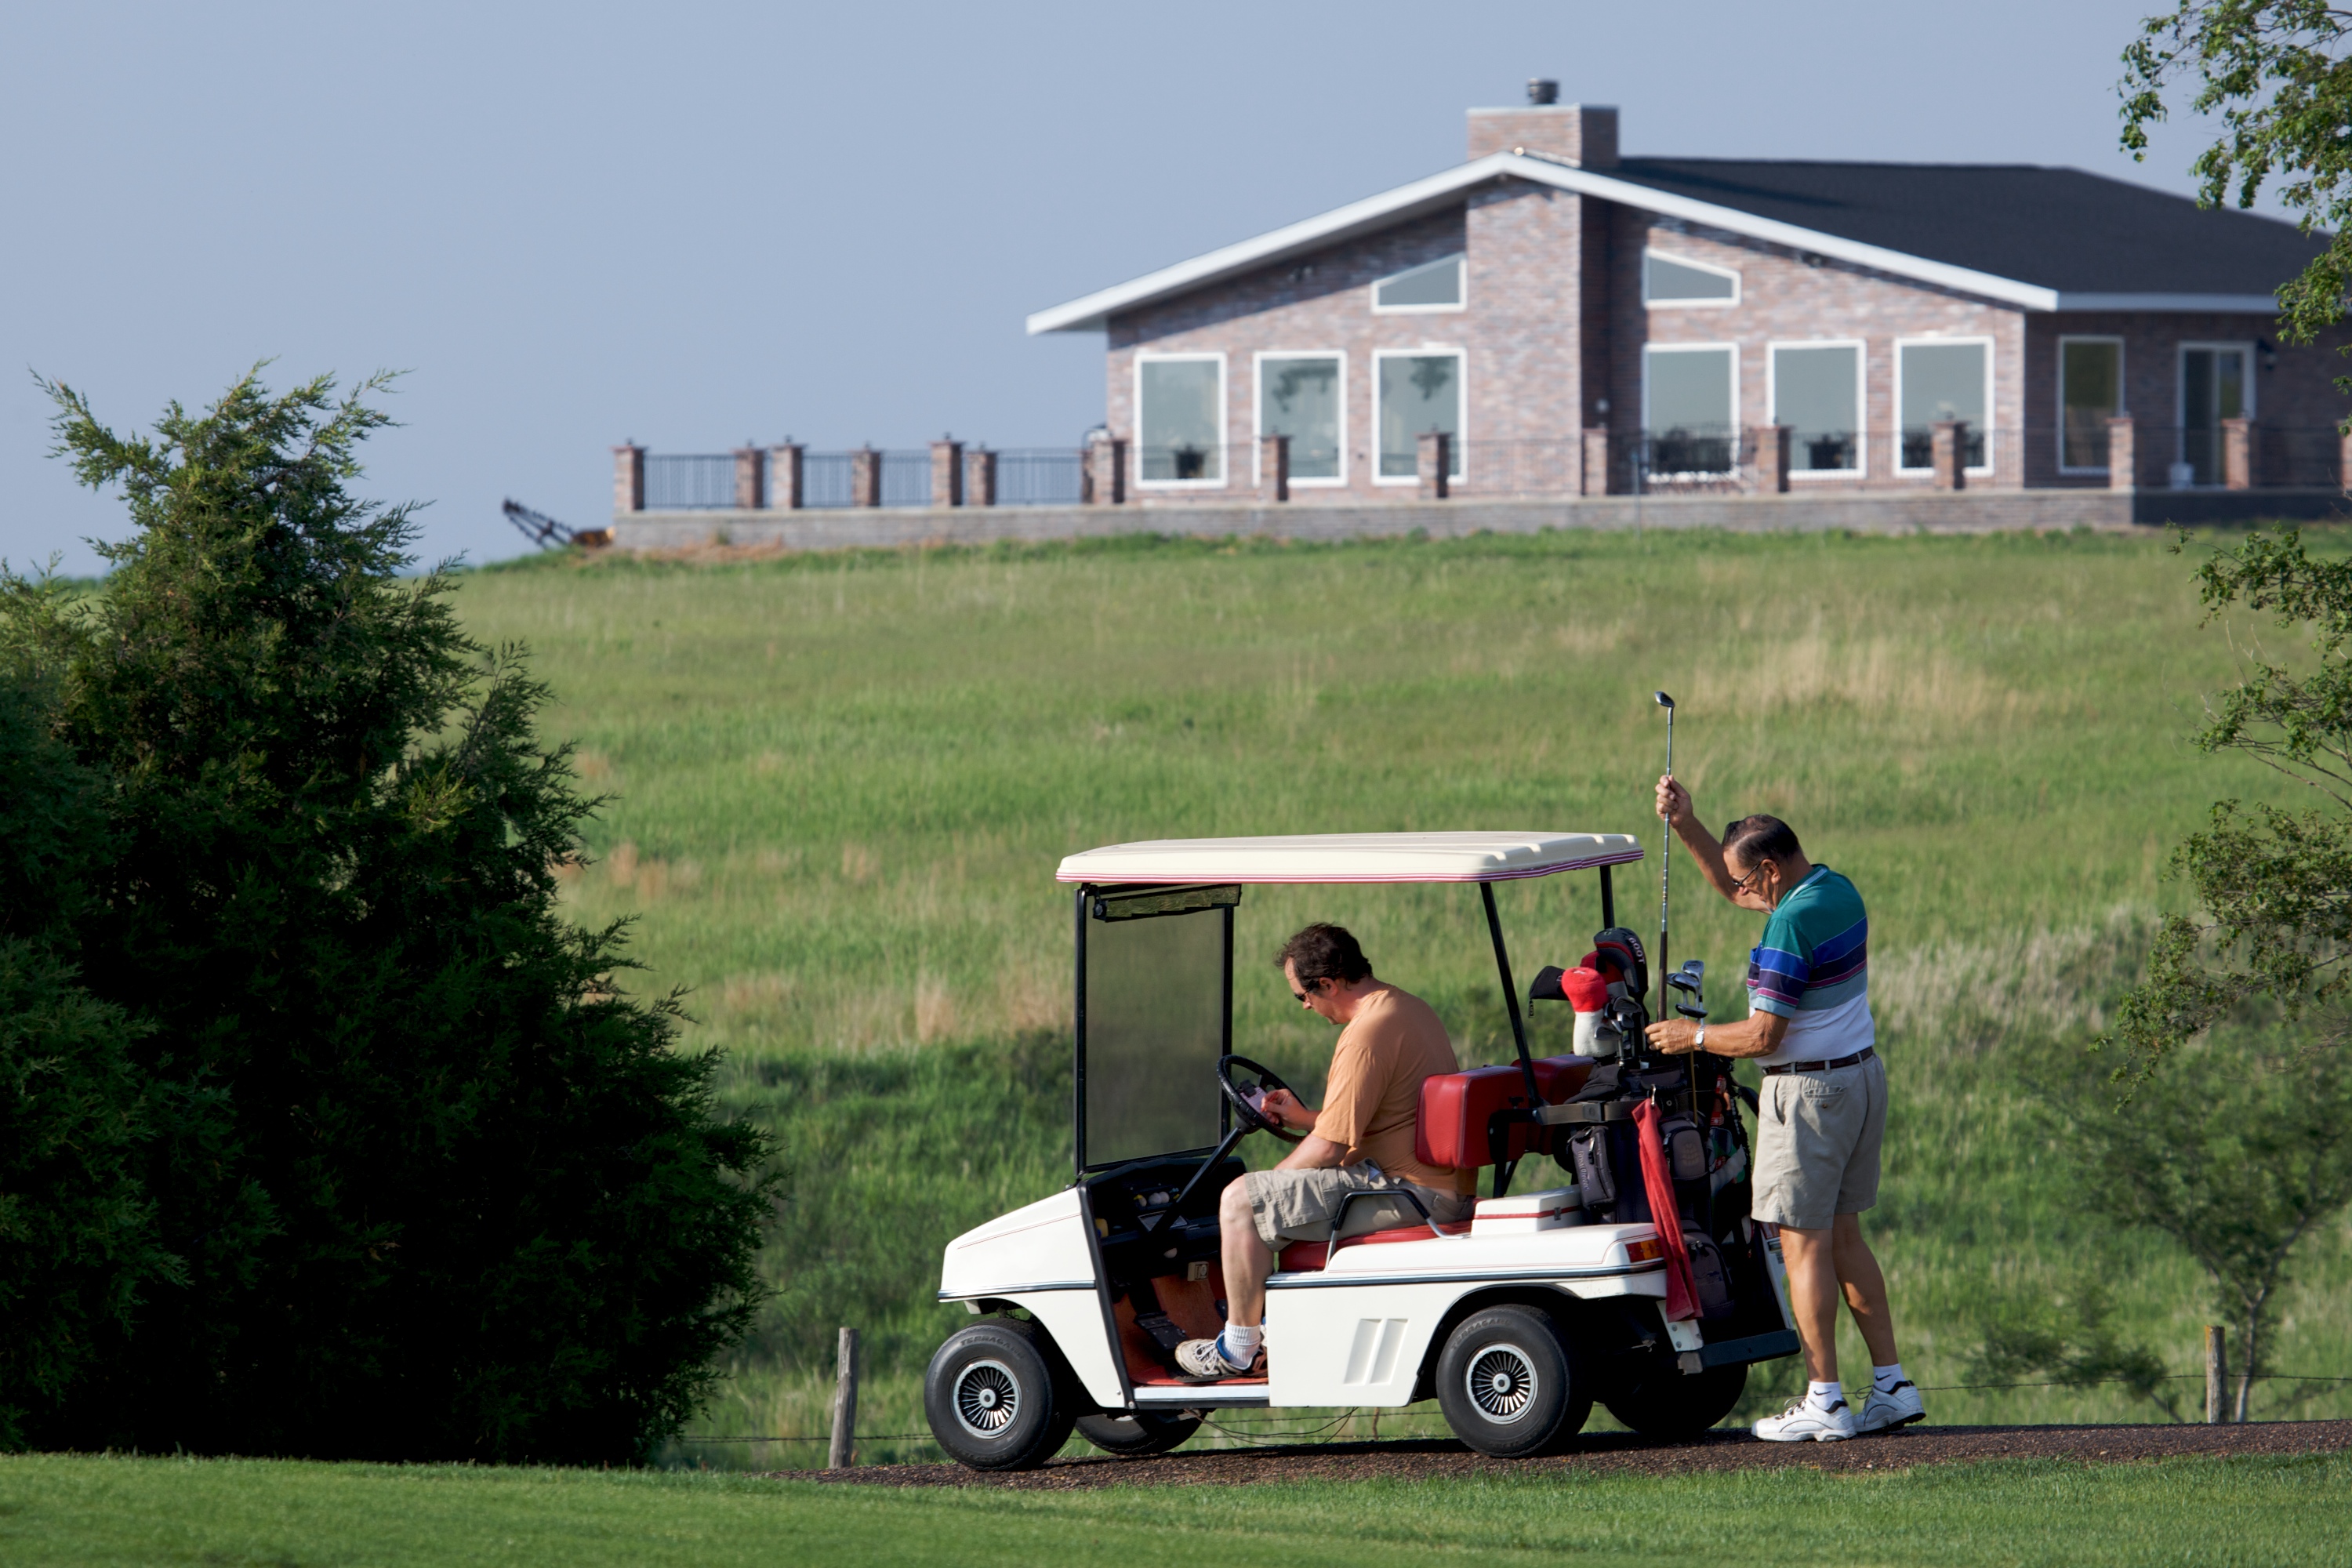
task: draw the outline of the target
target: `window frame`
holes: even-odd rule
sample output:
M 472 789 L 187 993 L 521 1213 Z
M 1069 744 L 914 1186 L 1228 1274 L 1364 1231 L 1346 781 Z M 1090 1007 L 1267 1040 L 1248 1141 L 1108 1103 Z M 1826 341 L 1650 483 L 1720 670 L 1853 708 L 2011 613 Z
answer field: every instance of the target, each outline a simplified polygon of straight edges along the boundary
M 1867 341 L 1863 339 L 1837 338 L 1808 340 L 1769 340 L 1766 345 L 1766 397 L 1768 424 L 1782 424 L 1778 406 L 1777 354 L 1782 349 L 1850 348 L 1853 351 L 1855 366 L 1854 404 L 1856 415 L 1854 430 L 1854 467 L 1840 469 L 1788 468 L 1788 477 L 1793 481 L 1826 481 L 1864 478 L 1868 472 L 1869 438 L 1867 429 Z
M 1744 427 L 1741 419 L 1740 345 L 1735 341 L 1648 343 L 1642 345 L 1641 405 L 1641 431 L 1643 441 L 1654 441 L 1657 432 L 1651 420 L 1651 355 L 1661 353 L 1727 352 L 1730 357 L 1728 384 L 1728 431 L 1733 444 L 1733 466 L 1726 469 L 1696 469 L 1651 474 L 1650 478 L 1677 480 L 1718 478 L 1738 471 L 1738 442 Z
M 1457 428 L 1454 435 L 1453 470 L 1447 477 L 1450 483 L 1466 478 L 1466 452 L 1462 450 L 1468 441 L 1470 406 L 1467 345 L 1451 344 L 1425 344 L 1417 346 L 1374 349 L 1371 355 L 1371 427 L 1369 455 L 1373 484 L 1393 486 L 1418 485 L 1417 451 L 1415 473 L 1393 477 L 1382 474 L 1380 446 L 1383 416 L 1381 363 L 1386 358 L 1454 357 L 1457 363 Z
M 1741 304 L 1744 295 L 1744 279 L 1739 269 L 1665 250 L 1645 244 L 1641 258 L 1640 290 L 1645 310 L 1732 309 Z M 1673 299 L 1654 300 L 1651 297 L 1649 262 L 1653 257 L 1695 270 L 1728 278 L 1733 286 L 1728 299 Z
M 1990 477 L 1994 473 L 1995 444 L 1991 439 L 1992 421 L 1997 404 L 1996 339 L 1990 334 L 1960 334 L 1941 336 L 1897 337 L 1893 343 L 1893 399 L 1892 405 L 1894 472 L 1899 476 L 1933 476 L 1933 464 L 1907 468 L 1903 461 L 1903 351 L 1909 346 L 1938 346 L 1981 345 L 1984 355 L 1984 400 L 1987 415 L 1984 465 L 1965 467 L 1963 472 L 1969 477 Z
M 1349 393 L 1348 354 L 1345 350 L 1334 349 L 1257 350 L 1252 356 L 1253 395 L 1253 476 L 1255 485 L 1264 485 L 1264 416 L 1265 411 L 1263 365 L 1266 360 L 1330 359 L 1338 362 L 1339 374 L 1337 393 L 1339 459 L 1337 478 L 1299 478 L 1294 473 L 1288 481 L 1293 488 L 1344 488 L 1349 483 Z
M 2253 340 L 2184 340 L 2177 342 L 2175 352 L 2175 429 L 2187 429 L 2185 356 L 2188 352 L 2194 350 L 2238 352 L 2243 358 L 2244 417 L 2251 420 L 2258 418 L 2256 374 L 2259 365 Z
M 2109 417 L 2123 416 L 2129 411 L 2125 380 L 2127 351 L 2125 339 L 2121 335 L 2095 333 L 2063 333 L 2058 336 L 2054 374 L 2056 388 L 2056 471 L 2062 475 L 2105 475 L 2111 472 L 2112 463 L 2085 466 L 2069 465 L 2066 461 L 2066 433 L 2065 350 L 2072 343 L 2111 343 L 2116 351 L 2116 405 Z
M 1133 480 L 1139 489 L 1171 490 L 1201 490 L 1231 489 L 1233 483 L 1229 456 L 1230 416 L 1228 355 L 1224 351 L 1139 351 L 1134 355 L 1132 389 L 1136 432 L 1132 453 Z M 1216 427 L 1219 435 L 1220 474 L 1213 479 L 1145 479 L 1142 374 L 1147 363 L 1214 362 L 1218 372 Z
M 1462 312 L 1468 308 L 1468 275 L 1465 250 L 1437 258 L 1408 267 L 1373 279 L 1369 288 L 1369 301 L 1373 315 L 1416 315 Z M 1381 303 L 1380 293 L 1384 285 L 1421 271 L 1431 269 L 1448 261 L 1456 265 L 1459 282 L 1459 298 L 1455 303 L 1387 306 Z

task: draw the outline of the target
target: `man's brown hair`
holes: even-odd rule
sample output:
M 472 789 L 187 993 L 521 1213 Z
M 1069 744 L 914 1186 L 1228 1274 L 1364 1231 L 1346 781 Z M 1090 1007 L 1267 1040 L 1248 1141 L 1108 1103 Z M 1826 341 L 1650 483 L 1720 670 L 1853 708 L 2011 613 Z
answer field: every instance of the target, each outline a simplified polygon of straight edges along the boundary
M 1797 836 L 1782 819 L 1759 813 L 1734 821 L 1727 826 L 1722 842 L 1725 854 L 1737 854 L 1741 861 L 1752 868 L 1759 861 L 1769 859 L 1784 867 L 1790 859 L 1803 857 Z
M 1276 967 L 1291 966 L 1300 983 L 1309 984 L 1328 979 L 1349 984 L 1371 976 L 1372 971 L 1356 939 L 1345 928 L 1327 923 L 1315 923 L 1304 928 L 1288 939 L 1275 957 Z

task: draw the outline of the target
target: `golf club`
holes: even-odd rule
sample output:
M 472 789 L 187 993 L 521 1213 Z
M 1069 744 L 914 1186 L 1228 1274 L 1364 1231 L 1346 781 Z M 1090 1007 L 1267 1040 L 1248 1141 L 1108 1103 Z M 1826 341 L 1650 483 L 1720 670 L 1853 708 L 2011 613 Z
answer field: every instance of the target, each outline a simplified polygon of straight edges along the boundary
M 1670 1016 L 1668 991 L 1665 976 L 1669 972 L 1669 906 L 1672 826 L 1669 820 L 1662 824 L 1661 894 L 1660 931 L 1656 963 L 1661 978 L 1657 1017 L 1664 1018 Z M 1674 699 L 1663 689 L 1654 693 L 1655 703 L 1665 710 L 1667 725 L 1666 777 L 1673 777 L 1673 738 L 1675 704 Z

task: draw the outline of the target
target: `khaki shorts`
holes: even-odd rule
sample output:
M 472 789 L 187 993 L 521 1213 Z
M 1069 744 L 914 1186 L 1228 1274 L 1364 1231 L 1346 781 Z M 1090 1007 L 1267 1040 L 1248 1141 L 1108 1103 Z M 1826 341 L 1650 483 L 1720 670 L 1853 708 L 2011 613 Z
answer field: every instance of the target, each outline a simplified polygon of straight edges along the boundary
M 1472 1195 L 1439 1191 L 1390 1177 L 1368 1162 L 1353 1165 L 1325 1169 L 1248 1172 L 1243 1178 L 1259 1239 L 1276 1253 L 1292 1241 L 1328 1241 L 1332 1221 L 1347 1194 L 1360 1192 L 1410 1193 L 1427 1207 L 1431 1219 L 1445 1224 L 1468 1216 L 1475 1201 Z M 1360 1200 L 1348 1205 L 1345 1236 L 1422 1222 L 1420 1214 L 1402 1197 Z
M 1875 1057 L 1866 1062 L 1829 1071 L 1766 1075 L 1761 1085 L 1753 1209 L 1755 1219 L 1801 1229 L 1827 1229 L 1837 1215 L 1862 1213 L 1875 1205 L 1887 1094 L 1883 1060 Z

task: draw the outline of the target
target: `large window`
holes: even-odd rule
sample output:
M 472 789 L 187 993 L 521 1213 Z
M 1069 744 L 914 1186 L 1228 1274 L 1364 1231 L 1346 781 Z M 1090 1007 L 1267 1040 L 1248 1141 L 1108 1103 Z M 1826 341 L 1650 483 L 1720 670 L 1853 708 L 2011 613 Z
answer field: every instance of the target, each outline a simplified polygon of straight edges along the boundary
M 2124 411 L 2122 373 L 2123 343 L 2119 338 L 2061 337 L 2059 343 L 2060 467 L 2063 471 L 2106 471 L 2109 463 L 2108 420 Z
M 1986 421 L 1990 402 L 1990 341 L 1982 339 L 1946 339 L 1898 342 L 1896 348 L 1899 467 L 1905 471 L 1926 472 L 1933 468 L 1933 426 L 1941 420 L 1966 420 L 1964 464 L 1972 472 L 1987 468 Z
M 1139 357 L 1137 363 L 1137 457 L 1139 479 L 1142 484 L 1221 485 L 1223 481 L 1224 362 L 1222 354 Z
M 1454 255 L 1380 279 L 1373 287 L 1374 313 L 1408 313 L 1458 310 L 1465 305 L 1464 256 Z
M 2226 479 L 2221 421 L 2252 416 L 2252 380 L 2249 374 L 2249 344 L 2183 343 L 2180 350 L 2181 451 L 2173 467 L 2178 470 L 2175 484 L 2218 485 Z
M 1864 467 L 1862 384 L 1864 353 L 1860 342 L 1818 342 L 1771 346 L 1769 380 L 1772 424 L 1790 426 L 1790 470 L 1796 474 L 1855 474 Z
M 1644 350 L 1644 427 L 1648 436 L 1647 470 L 1654 475 L 1716 474 L 1731 471 L 1736 465 L 1737 406 L 1737 349 L 1729 345 L 1652 345 Z
M 1730 306 L 1739 301 L 1740 276 L 1736 270 L 1655 251 L 1644 251 L 1643 265 L 1643 289 L 1644 303 L 1653 306 Z
M 1345 392 L 1343 357 L 1336 353 L 1308 354 L 1265 353 L 1257 357 L 1257 428 L 1259 436 L 1284 435 L 1290 437 L 1290 479 L 1295 482 L 1339 482 L 1345 476 L 1342 435 Z
M 1450 449 L 1449 478 L 1459 478 L 1463 472 L 1464 358 L 1459 350 L 1383 352 L 1375 355 L 1379 437 L 1378 479 L 1385 482 L 1408 482 L 1418 475 L 1418 437 L 1437 430 L 1454 437 Z

